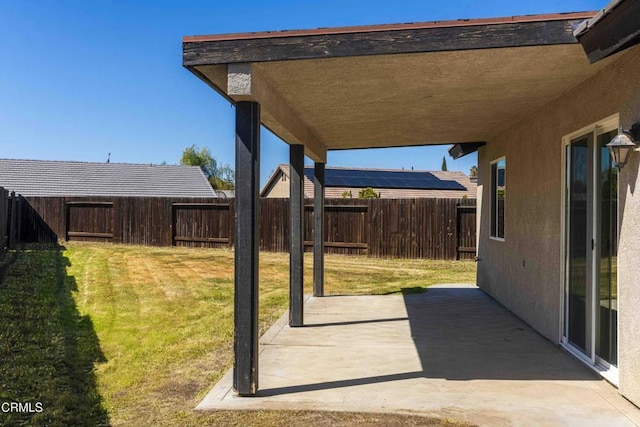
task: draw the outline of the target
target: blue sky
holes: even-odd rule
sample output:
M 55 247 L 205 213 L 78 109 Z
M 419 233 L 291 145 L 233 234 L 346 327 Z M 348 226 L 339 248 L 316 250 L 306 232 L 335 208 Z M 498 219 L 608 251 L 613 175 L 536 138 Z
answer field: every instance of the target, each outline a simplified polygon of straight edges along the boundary
M 456 19 L 595 10 L 603 8 L 607 0 L 519 0 L 378 1 L 374 0 L 284 1 L 70 1 L 62 0 L 22 1 L 0 0 L 0 158 L 15 158 L 91 161 L 106 161 L 109 151 L 113 162 L 148 163 L 177 163 L 184 148 L 194 144 L 208 147 L 220 162 L 234 164 L 234 110 L 230 104 L 181 66 L 181 38 L 186 35 Z M 341 166 L 431 169 L 439 170 L 447 146 L 329 152 L 328 165 Z M 288 162 L 288 146 L 263 129 L 261 173 L 263 183 L 277 164 Z M 475 155 L 456 161 L 447 156 L 449 170 L 468 171 L 476 162 Z

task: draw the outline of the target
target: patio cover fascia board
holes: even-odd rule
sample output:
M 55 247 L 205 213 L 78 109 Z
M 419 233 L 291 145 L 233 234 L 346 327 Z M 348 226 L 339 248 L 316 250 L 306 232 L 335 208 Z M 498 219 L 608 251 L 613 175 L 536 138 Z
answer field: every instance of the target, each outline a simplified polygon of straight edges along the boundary
M 591 63 L 594 63 L 636 44 L 640 43 L 640 27 L 638 23 L 640 19 L 640 2 L 636 0 L 632 1 L 626 0 L 614 0 L 601 11 L 591 19 L 584 22 L 576 29 L 574 34 L 582 45 Z
M 348 27 L 285 31 L 245 33 L 183 37 L 183 65 L 188 68 L 199 65 L 208 65 L 325 58 L 390 54 L 435 52 L 444 51 L 566 44 L 577 43 L 573 32 L 584 20 L 592 18 L 596 11 L 559 14 L 517 16 L 506 18 L 480 19 L 387 25 Z

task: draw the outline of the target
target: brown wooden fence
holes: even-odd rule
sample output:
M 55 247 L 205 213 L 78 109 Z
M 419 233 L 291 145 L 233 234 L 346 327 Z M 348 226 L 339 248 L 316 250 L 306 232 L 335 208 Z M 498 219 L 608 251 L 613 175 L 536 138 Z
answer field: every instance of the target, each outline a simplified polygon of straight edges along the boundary
M 65 240 L 96 241 L 157 246 L 233 247 L 234 221 L 235 209 L 233 200 L 219 199 L 120 197 L 67 198 L 61 197 L 30 197 L 24 199 L 21 230 L 23 241 Z M 374 257 L 422 258 L 431 259 L 473 259 L 475 255 L 475 199 L 327 199 L 325 205 L 325 251 L 329 253 L 364 254 Z M 289 199 L 261 199 L 260 250 L 287 253 L 289 242 Z M 307 250 L 312 250 L 312 201 L 305 202 L 305 245 Z

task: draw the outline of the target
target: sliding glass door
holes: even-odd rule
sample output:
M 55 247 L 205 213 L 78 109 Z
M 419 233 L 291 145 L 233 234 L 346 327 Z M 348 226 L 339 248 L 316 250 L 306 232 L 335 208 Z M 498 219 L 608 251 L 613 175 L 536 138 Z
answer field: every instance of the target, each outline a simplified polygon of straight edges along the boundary
M 590 135 L 585 135 L 571 141 L 567 148 L 567 222 L 568 226 L 566 303 L 567 311 L 567 318 L 566 333 L 569 342 L 582 351 L 586 353 L 588 348 L 589 338 L 586 328 L 590 312 L 588 308 L 591 299 L 591 295 L 587 285 L 590 278 L 589 264 L 588 259 L 591 253 L 590 243 L 591 237 L 588 224 L 590 219 L 589 210 L 590 198 L 588 181 L 589 175 L 589 149 L 592 144 Z
M 615 123 L 607 126 L 595 126 L 592 130 L 571 138 L 566 146 L 565 229 L 565 315 L 564 342 L 594 364 L 608 369 L 617 366 L 617 261 L 618 201 L 617 197 L 618 183 L 617 169 L 613 166 L 606 145 L 616 134 Z
M 615 136 L 616 132 L 612 131 L 597 136 L 597 149 L 599 153 L 597 184 L 598 201 L 597 208 L 598 224 L 597 235 L 599 239 L 596 256 L 596 270 L 597 288 L 595 306 L 596 304 L 596 335 L 595 352 L 597 357 L 615 366 L 617 361 L 617 279 L 618 219 L 617 215 L 618 205 L 618 170 L 613 165 L 606 144 Z

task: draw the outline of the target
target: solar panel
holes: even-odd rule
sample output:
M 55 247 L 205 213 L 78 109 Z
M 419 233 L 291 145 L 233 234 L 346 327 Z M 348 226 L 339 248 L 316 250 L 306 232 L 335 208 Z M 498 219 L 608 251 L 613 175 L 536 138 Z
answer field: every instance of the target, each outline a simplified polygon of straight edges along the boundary
M 304 174 L 312 183 L 314 180 L 314 169 L 305 167 L 304 170 Z
M 326 185 L 330 186 L 343 187 L 347 185 L 347 181 L 344 179 L 340 177 L 332 177 L 334 178 L 330 181 L 332 182 Z
M 346 169 L 333 169 L 327 168 L 325 171 L 325 185 L 328 187 L 345 187 L 362 188 L 371 187 L 375 189 L 383 188 L 398 189 L 427 189 L 436 190 L 440 189 L 455 190 L 465 190 L 466 188 L 455 180 L 443 180 L 438 178 L 430 172 L 398 171 L 384 171 L 368 170 Z M 313 168 L 305 168 L 305 175 L 311 180 L 313 180 Z

